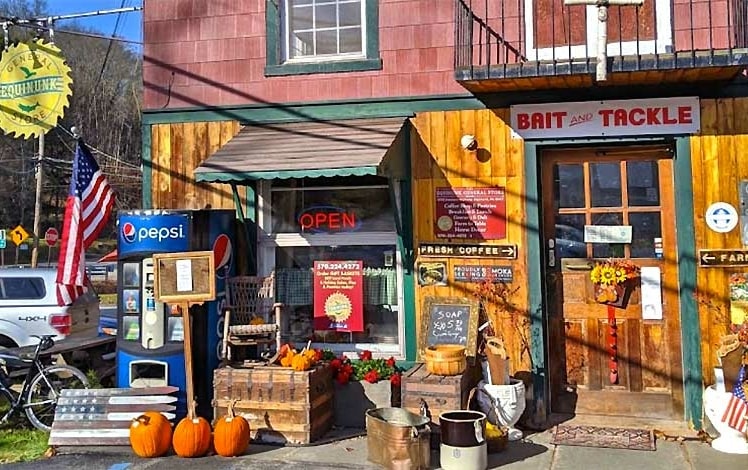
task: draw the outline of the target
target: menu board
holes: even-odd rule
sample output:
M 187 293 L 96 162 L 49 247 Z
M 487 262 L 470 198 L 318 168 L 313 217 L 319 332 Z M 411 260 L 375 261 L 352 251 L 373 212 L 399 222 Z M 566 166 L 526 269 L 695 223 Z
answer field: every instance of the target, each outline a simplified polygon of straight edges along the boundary
M 435 218 L 435 234 L 437 238 L 454 238 L 492 240 L 506 238 L 506 211 L 505 188 L 501 187 L 437 187 L 436 191 Z
M 314 261 L 314 270 L 313 294 L 314 302 L 314 330 L 329 330 L 353 332 L 363 332 L 363 261 Z
M 477 301 L 473 299 L 452 297 L 425 297 L 421 314 L 421 330 L 419 334 L 419 353 L 422 357 L 425 348 L 439 344 L 458 344 L 466 347 L 466 355 L 472 357 L 476 355 L 478 328 L 479 305 Z

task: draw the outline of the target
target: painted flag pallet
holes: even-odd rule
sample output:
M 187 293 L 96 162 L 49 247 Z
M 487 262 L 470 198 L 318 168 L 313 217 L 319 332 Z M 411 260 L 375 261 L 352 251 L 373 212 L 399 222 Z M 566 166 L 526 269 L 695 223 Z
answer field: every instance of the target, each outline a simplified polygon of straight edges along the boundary
M 177 387 L 150 387 L 146 388 L 82 389 L 62 389 L 55 412 L 55 416 L 49 439 L 49 446 L 70 446 L 97 445 L 108 446 L 129 445 L 129 428 L 132 420 L 146 411 L 159 411 L 170 420 L 174 420 L 177 398 L 169 394 L 179 391 Z

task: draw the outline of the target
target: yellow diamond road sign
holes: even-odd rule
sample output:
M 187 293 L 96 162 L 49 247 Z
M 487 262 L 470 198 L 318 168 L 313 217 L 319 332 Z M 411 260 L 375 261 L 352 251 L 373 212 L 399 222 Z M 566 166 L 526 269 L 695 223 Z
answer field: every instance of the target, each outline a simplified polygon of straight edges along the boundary
M 19 245 L 25 241 L 29 236 L 28 232 L 20 224 L 18 226 L 11 230 L 11 238 L 13 242 L 17 245 Z

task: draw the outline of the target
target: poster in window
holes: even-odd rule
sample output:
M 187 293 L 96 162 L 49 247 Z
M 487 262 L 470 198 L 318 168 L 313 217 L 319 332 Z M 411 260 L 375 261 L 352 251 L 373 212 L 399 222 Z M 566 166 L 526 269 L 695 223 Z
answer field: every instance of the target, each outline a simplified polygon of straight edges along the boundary
M 123 308 L 126 313 L 140 313 L 140 291 L 136 289 L 123 289 Z
M 363 332 L 363 261 L 357 260 L 355 261 L 314 261 L 314 272 L 313 295 L 314 301 L 314 329 L 353 332 Z
M 437 187 L 435 194 L 435 225 L 434 230 L 437 238 L 490 240 L 506 238 L 506 210 L 505 187 Z

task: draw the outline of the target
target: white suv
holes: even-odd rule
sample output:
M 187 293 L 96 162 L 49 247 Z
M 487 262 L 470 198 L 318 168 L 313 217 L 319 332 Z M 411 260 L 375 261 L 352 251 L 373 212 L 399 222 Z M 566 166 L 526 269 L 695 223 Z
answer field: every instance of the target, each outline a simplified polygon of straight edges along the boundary
M 90 332 L 95 336 L 100 314 L 99 299 L 87 278 L 88 291 L 72 305 L 63 307 L 57 306 L 56 289 L 57 270 L 53 268 L 15 268 L 0 268 L 0 347 L 12 347 L 36 344 L 39 340 L 32 335 L 56 335 L 55 340 L 58 341 L 73 333 Z

